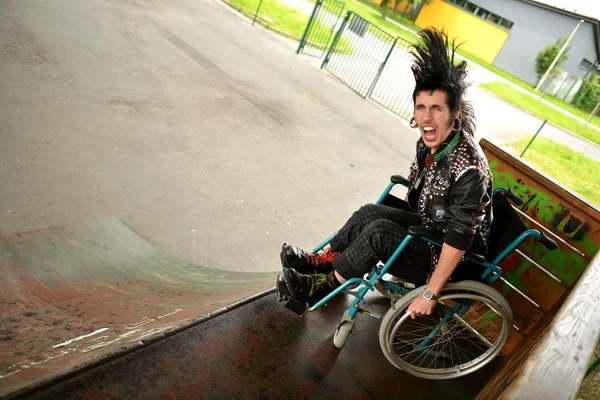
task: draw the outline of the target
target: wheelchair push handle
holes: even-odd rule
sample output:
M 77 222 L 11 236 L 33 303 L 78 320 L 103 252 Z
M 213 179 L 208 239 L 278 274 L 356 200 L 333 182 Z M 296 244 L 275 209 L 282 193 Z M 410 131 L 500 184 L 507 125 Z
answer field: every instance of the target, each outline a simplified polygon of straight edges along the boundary
M 514 192 L 512 190 L 508 189 L 508 190 L 505 194 L 505 196 L 513 202 L 516 206 L 520 206 L 524 204 L 524 202 L 523 198 L 522 198 Z
M 555 241 L 547 236 L 544 232 L 540 232 L 540 236 L 538 237 L 537 241 L 543 244 L 548 250 L 552 251 L 556 249 L 558 247 Z
M 410 185 L 410 181 L 408 179 L 401 175 L 394 175 L 389 179 L 391 179 L 391 183 L 396 184 L 400 184 L 406 187 L 407 187 Z
M 509 189 L 505 187 L 501 186 L 494 189 L 493 195 L 496 195 L 496 193 L 502 193 L 505 197 L 506 198 L 511 200 L 516 206 L 520 206 L 524 204 L 524 200 L 517 194 L 510 189 Z

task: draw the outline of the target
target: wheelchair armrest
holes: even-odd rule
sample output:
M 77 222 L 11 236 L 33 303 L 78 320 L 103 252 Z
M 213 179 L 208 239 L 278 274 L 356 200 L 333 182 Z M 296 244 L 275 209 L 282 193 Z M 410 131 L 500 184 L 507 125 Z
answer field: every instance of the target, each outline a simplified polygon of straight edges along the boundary
M 406 187 L 407 187 L 410 185 L 410 181 L 408 179 L 401 175 L 394 175 L 392 176 L 391 177 L 391 183 L 396 184 L 400 184 Z
M 408 230 L 409 234 L 414 237 L 420 237 L 436 244 L 441 247 L 443 243 L 443 237 L 440 233 L 432 231 L 422 226 L 411 226 Z M 480 254 L 475 253 L 468 250 L 464 255 L 477 262 L 482 263 L 485 261 L 485 256 Z
M 424 238 L 433 242 L 440 245 L 440 247 L 443 242 L 443 236 L 440 234 L 422 226 L 409 226 L 408 232 L 411 236 Z

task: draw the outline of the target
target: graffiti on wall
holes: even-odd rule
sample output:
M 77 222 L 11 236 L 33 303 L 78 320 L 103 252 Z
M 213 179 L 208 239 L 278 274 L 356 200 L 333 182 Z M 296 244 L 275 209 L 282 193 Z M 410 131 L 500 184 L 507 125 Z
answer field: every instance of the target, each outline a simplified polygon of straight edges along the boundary
M 566 204 L 551 193 L 546 193 L 539 188 L 528 184 L 520 177 L 518 177 L 510 170 L 501 170 L 497 160 L 491 159 L 489 164 L 495 181 L 495 186 L 504 186 L 510 189 L 523 198 L 525 204 L 519 208 L 531 217 L 545 225 L 548 229 L 591 258 L 598 252 L 598 242 L 600 242 L 600 230 L 598 226 L 592 226 L 589 222 L 584 220 L 585 216 L 582 212 L 573 212 L 570 205 Z M 521 249 L 569 287 L 583 272 L 587 266 L 589 261 L 572 250 L 562 247 L 552 252 L 548 251 L 545 247 L 532 241 L 522 244 Z M 528 280 L 527 276 L 530 265 L 527 261 L 522 260 L 522 264 L 511 273 L 507 275 L 507 279 L 519 289 L 524 291 L 525 287 L 523 282 Z M 597 224 L 594 220 L 593 224 Z

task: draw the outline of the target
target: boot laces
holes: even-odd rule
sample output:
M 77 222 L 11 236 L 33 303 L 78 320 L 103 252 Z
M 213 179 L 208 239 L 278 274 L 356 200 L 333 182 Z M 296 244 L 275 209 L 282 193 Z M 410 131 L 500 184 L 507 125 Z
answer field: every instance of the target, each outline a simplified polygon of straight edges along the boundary
M 327 284 L 328 280 L 328 275 L 326 274 L 314 274 L 312 275 L 308 275 L 310 282 L 311 287 L 310 288 L 309 292 L 308 297 L 312 297 L 323 285 Z
M 308 262 L 316 266 L 331 262 L 337 257 L 339 253 L 332 251 L 331 248 L 327 248 L 321 253 L 315 253 L 307 254 L 306 258 Z

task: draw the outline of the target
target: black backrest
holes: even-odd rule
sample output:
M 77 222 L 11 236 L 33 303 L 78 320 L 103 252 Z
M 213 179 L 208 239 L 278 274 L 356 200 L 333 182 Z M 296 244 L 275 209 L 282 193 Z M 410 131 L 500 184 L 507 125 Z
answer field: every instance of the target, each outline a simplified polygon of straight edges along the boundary
M 492 224 L 489 231 L 488 252 L 486 259 L 490 262 L 527 229 L 521 218 L 513 208 L 509 200 L 508 201 L 502 193 L 498 193 L 494 195 L 492 202 L 492 209 L 493 215 Z

